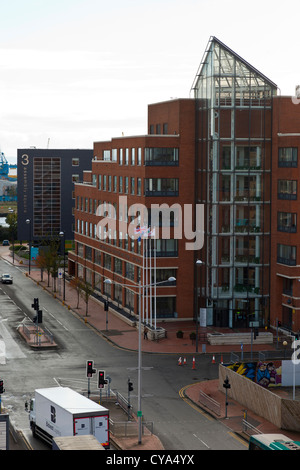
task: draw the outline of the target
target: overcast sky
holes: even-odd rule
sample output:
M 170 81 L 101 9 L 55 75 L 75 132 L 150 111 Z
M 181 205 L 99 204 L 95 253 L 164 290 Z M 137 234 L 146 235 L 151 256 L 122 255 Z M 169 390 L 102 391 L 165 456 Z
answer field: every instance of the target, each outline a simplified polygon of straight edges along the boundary
M 210 36 L 215 36 L 278 85 L 283 95 L 295 95 L 295 85 L 300 84 L 299 45 L 299 2 L 295 0 L 253 0 L 249 2 L 237 0 L 63 0 L 0 0 L 0 147 L 10 163 L 16 163 L 17 149 L 33 146 L 40 148 L 51 148 L 93 148 L 93 142 L 124 135 L 147 134 L 147 104 L 168 100 L 174 97 L 186 98 L 190 96 L 190 89 Z

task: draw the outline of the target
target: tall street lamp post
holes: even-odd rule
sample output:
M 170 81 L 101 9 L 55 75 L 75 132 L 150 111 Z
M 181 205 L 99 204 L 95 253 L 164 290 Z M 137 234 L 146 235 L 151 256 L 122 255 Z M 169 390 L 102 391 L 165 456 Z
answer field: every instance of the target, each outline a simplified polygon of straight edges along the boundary
M 203 261 L 198 259 L 196 262 L 196 268 L 197 272 L 196 281 L 196 352 L 198 352 L 198 330 L 199 314 L 198 309 L 199 311 L 198 293 L 198 268 L 204 264 Z M 200 288 L 200 294 L 201 292 L 201 286 Z
M 138 421 L 138 444 L 142 444 L 142 409 L 141 405 L 142 391 L 142 358 L 141 335 L 141 303 L 142 291 L 146 288 L 151 287 L 162 284 L 166 282 L 172 282 L 176 281 L 176 277 L 169 277 L 167 280 L 161 281 L 154 284 L 150 284 L 142 285 L 140 280 L 138 285 L 139 303 L 139 310 L 138 333 L 138 409 L 137 413 Z M 118 283 L 123 287 L 127 287 L 136 288 L 137 286 L 130 284 L 123 284 Z M 114 282 L 109 279 L 105 279 L 103 283 L 111 284 Z
M 63 231 L 62 230 L 59 234 L 59 235 L 62 239 L 63 243 L 63 256 L 64 262 L 63 279 L 63 301 L 65 301 L 65 232 Z
M 26 222 L 29 226 L 29 274 L 30 276 L 31 268 L 31 219 L 26 219 Z

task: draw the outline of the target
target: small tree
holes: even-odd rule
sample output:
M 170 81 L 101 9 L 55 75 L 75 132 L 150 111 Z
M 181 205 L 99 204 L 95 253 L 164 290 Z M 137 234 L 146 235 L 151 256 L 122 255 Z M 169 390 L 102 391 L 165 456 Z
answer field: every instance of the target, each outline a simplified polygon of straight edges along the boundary
M 89 284 L 86 280 L 82 280 L 81 294 L 86 304 L 86 317 L 88 314 L 88 305 L 89 299 L 92 293 L 93 293 L 93 289 L 90 283 Z
M 9 231 L 10 237 L 12 240 L 16 240 L 17 236 L 17 215 L 14 211 L 13 213 L 8 214 L 5 220 L 6 224 L 10 225 L 9 226 Z
M 75 290 L 77 294 L 77 310 L 79 307 L 79 302 L 83 286 L 83 282 L 81 278 L 75 277 L 76 278 L 72 278 L 70 282 L 70 286 L 75 289 Z
M 56 286 L 55 281 L 58 274 L 59 259 L 58 250 L 60 239 L 54 238 L 49 241 L 47 239 L 44 243 L 48 244 L 44 246 L 40 246 L 39 253 L 43 258 L 43 266 L 46 270 L 48 275 L 48 288 L 49 286 L 50 274 L 52 274 L 54 281 L 54 291 L 56 290 Z
M 60 260 L 58 254 L 54 252 L 52 252 L 51 263 L 51 273 L 53 280 L 54 285 L 53 288 L 54 292 L 56 292 L 56 280 L 58 276 L 58 269 L 60 264 Z
M 41 272 L 41 281 L 43 281 L 43 276 L 44 268 L 45 270 L 47 265 L 45 253 L 43 251 L 42 253 L 38 253 L 40 254 L 36 257 L 36 265 L 40 268 Z

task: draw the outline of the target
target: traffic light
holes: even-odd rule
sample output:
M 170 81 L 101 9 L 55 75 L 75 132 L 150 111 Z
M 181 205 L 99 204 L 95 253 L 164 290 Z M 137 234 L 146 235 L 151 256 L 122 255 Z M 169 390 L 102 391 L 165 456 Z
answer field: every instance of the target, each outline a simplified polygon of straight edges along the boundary
M 229 384 L 229 380 L 227 376 L 226 375 L 226 380 L 225 378 L 223 386 L 226 390 L 227 389 L 231 388 L 231 385 Z
M 42 323 L 42 310 L 38 310 L 37 313 L 37 315 L 33 318 L 33 322 L 36 323 Z
M 257 339 L 255 338 L 259 335 L 259 331 L 258 328 L 255 327 L 254 330 L 254 339 Z
M 3 379 L 0 379 L 0 394 L 1 394 L 5 392 Z
M 108 300 L 105 300 L 104 303 L 104 310 L 107 311 L 108 311 L 109 304 Z
M 134 391 L 133 390 L 133 384 L 129 379 L 128 381 L 128 392 Z
M 86 373 L 88 378 L 91 378 L 94 373 L 96 373 L 96 369 L 94 369 L 93 361 L 89 360 L 88 359 L 86 369 Z
M 34 298 L 34 303 L 32 304 L 32 308 L 37 311 L 39 310 L 39 300 L 38 298 Z
M 99 370 L 98 373 L 98 388 L 102 389 L 103 388 L 104 388 L 107 383 L 107 380 L 105 378 L 105 371 L 101 370 Z

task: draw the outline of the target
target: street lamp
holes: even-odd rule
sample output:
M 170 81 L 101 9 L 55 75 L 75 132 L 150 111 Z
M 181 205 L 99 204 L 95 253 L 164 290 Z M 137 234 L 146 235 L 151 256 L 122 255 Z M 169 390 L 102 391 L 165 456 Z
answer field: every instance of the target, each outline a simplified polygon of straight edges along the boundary
M 26 224 L 29 224 L 29 274 L 30 276 L 31 260 L 31 219 L 26 219 Z
M 202 260 L 198 259 L 197 258 L 196 265 L 197 272 L 196 281 L 196 352 L 198 352 L 198 308 L 199 310 L 198 301 L 198 270 L 197 268 L 203 265 L 204 263 Z M 201 293 L 201 289 L 200 287 L 200 291 Z
M 60 237 L 63 238 L 63 247 L 64 263 L 63 280 L 63 301 L 65 301 L 65 232 L 63 231 L 62 230 L 59 234 Z
M 151 287 L 162 284 L 166 282 L 172 282 L 176 281 L 176 277 L 170 277 L 166 280 L 162 281 L 152 284 L 141 285 L 141 280 L 138 285 L 139 301 L 139 318 L 138 327 L 139 325 L 138 332 L 138 409 L 137 413 L 138 421 L 138 444 L 142 444 L 142 421 L 141 398 L 142 368 L 142 359 L 141 336 L 141 297 L 142 289 L 149 287 Z M 127 287 L 136 288 L 137 286 L 130 284 L 124 284 L 118 283 L 123 287 Z M 111 284 L 114 282 L 109 279 L 105 279 L 103 283 Z

